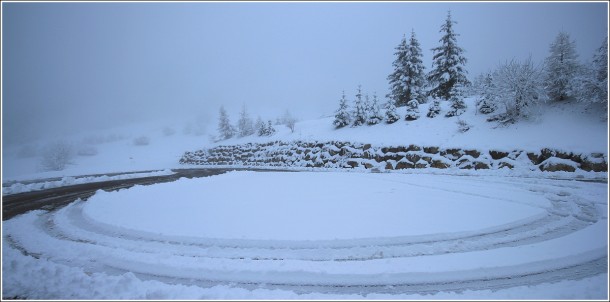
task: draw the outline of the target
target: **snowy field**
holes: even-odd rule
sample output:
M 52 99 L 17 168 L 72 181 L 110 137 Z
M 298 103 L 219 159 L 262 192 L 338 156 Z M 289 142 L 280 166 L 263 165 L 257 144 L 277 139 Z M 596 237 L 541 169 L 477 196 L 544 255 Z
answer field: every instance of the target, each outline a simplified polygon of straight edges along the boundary
M 607 299 L 608 200 L 607 183 L 511 177 L 319 172 L 230 172 L 222 175 L 126 189 L 115 192 L 98 192 L 86 202 L 77 201 L 55 212 L 34 211 L 3 222 L 3 297 L 27 294 L 28 298 L 51 299 Z

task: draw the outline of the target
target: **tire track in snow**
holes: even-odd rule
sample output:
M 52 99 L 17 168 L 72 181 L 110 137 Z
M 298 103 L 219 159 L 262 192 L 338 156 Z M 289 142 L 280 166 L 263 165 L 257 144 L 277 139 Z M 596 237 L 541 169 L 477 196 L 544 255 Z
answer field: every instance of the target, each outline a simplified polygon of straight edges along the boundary
M 193 239 L 135 234 L 129 231 L 113 229 L 90 220 L 82 215 L 82 202 L 73 203 L 63 208 L 39 214 L 29 226 L 34 235 L 30 237 L 10 233 L 4 236 L 9 245 L 25 254 L 48 259 L 62 264 L 85 267 L 93 272 L 102 272 L 113 275 L 132 272 L 143 280 L 158 280 L 170 284 L 186 284 L 207 287 L 220 284 L 250 289 L 261 288 L 291 290 L 301 294 L 314 292 L 347 294 L 388 293 L 433 293 L 441 291 L 454 291 L 494 289 L 589 277 L 607 271 L 607 255 L 604 249 L 558 259 L 499 267 L 494 270 L 473 268 L 469 271 L 447 271 L 427 273 L 403 273 L 371 274 L 357 270 L 363 262 L 401 260 L 426 256 L 453 255 L 531 245 L 563 237 L 593 225 L 599 219 L 594 202 L 566 191 L 579 189 L 579 186 L 564 187 L 553 181 L 536 182 L 531 180 L 527 183 L 510 180 L 513 185 L 532 186 L 530 191 L 545 194 L 551 205 L 547 210 L 548 214 L 492 229 L 457 234 L 438 234 L 425 238 L 420 236 L 292 243 L 270 241 Z M 264 264 L 271 264 L 277 268 L 278 264 L 299 261 L 311 266 L 339 263 L 358 272 L 350 274 L 332 274 L 317 272 L 313 269 L 304 271 L 265 269 Z M 154 263 L 155 257 L 165 257 L 189 263 L 201 263 L 192 270 L 172 268 L 169 262 Z M 62 254 L 66 247 L 81 251 L 88 256 L 82 258 L 73 258 Z M 248 271 L 231 270 L 232 265 L 238 265 L 248 263 Z M 222 269 L 223 264 L 230 267 L 226 270 Z

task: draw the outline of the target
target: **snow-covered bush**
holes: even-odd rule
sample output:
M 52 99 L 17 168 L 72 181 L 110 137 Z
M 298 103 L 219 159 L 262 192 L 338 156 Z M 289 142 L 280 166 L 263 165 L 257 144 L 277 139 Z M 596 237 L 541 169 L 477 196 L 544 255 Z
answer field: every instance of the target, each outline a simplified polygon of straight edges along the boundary
M 149 145 L 150 141 L 150 139 L 146 136 L 141 136 L 133 139 L 133 144 L 137 146 L 142 146 Z
M 458 127 L 458 131 L 462 133 L 466 132 L 472 127 L 466 121 L 459 119 L 458 119 L 457 123 Z
M 521 118 L 527 118 L 530 114 L 534 104 L 545 101 L 546 95 L 542 81 L 541 83 L 542 75 L 541 70 L 533 65 L 530 58 L 523 62 L 519 62 L 512 60 L 500 66 L 496 71 L 493 76 L 497 100 L 498 105 L 503 106 L 506 111 L 490 118 L 487 121 L 498 121 L 501 123 L 512 123 Z
M 67 142 L 63 141 L 56 141 L 47 145 L 42 151 L 41 166 L 43 170 L 50 171 L 60 171 L 64 169 L 71 161 L 74 155 L 72 145 Z

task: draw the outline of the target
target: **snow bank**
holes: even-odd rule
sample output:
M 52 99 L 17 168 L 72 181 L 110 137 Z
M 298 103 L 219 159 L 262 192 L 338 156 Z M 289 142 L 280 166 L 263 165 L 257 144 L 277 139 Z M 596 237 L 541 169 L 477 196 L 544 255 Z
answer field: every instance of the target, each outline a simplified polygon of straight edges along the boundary
M 27 183 L 26 184 L 18 182 L 14 183 L 9 186 L 3 186 L 2 191 L 2 195 L 7 195 L 54 188 L 58 187 L 74 185 L 87 183 L 100 182 L 114 180 L 119 180 L 145 177 L 171 175 L 175 173 L 169 169 L 166 169 L 161 171 L 146 172 L 140 173 L 127 173 L 110 176 L 106 175 L 96 176 L 89 176 L 75 177 L 67 176 L 55 181 L 50 181 Z

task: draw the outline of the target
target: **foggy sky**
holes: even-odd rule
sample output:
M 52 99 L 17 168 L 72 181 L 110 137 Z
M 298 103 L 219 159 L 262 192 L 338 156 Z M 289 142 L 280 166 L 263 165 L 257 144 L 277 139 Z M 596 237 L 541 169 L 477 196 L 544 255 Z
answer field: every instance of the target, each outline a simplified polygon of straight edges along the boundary
M 220 105 L 224 105 L 235 123 L 241 104 L 246 103 L 252 117 L 275 118 L 288 108 L 298 118 L 304 119 L 333 114 L 343 90 L 352 99 L 359 83 L 368 94 L 375 92 L 383 99 L 388 90 L 387 75 L 392 72 L 395 48 L 404 35 L 414 30 L 423 50 L 426 73 L 431 67 L 432 48 L 439 45 L 440 27 L 451 9 L 460 46 L 464 48 L 470 78 L 495 67 L 504 60 L 532 58 L 537 63 L 547 56 L 550 44 L 560 31 L 566 31 L 575 41 L 581 61 L 588 61 L 607 35 L 608 7 L 606 3 L 248 3 L 154 3 L 2 3 L 2 73 L 2 131 L 4 143 L 9 143 L 81 129 L 91 129 L 168 116 L 186 120 L 198 115 L 215 120 Z

